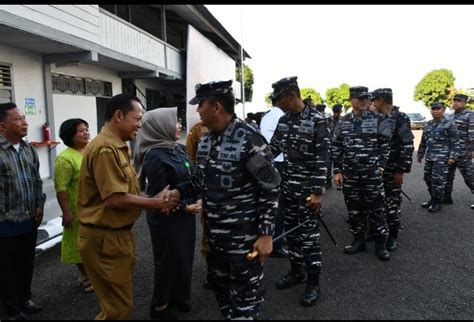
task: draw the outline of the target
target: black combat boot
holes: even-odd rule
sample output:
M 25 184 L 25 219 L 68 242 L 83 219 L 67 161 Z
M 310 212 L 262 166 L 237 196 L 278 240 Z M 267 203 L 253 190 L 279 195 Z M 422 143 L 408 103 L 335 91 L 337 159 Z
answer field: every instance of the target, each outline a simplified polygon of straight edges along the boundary
M 316 301 L 320 296 L 321 293 L 319 283 L 319 274 L 317 273 L 309 273 L 307 282 L 305 290 L 300 300 L 301 305 L 306 306 L 310 306 L 314 305 Z
M 389 233 L 389 237 L 387 242 L 386 247 L 388 251 L 394 251 L 397 247 L 398 230 L 391 230 Z
M 277 281 L 276 286 L 279 289 L 284 289 L 289 288 L 306 281 L 306 274 L 304 270 L 302 265 L 297 265 L 291 264 L 291 268 L 290 272 L 281 278 Z
M 432 199 L 432 201 L 431 205 L 428 209 L 428 211 L 432 213 L 439 212 L 441 209 L 441 204 L 440 200 L 436 199 Z
M 421 204 L 421 207 L 426 209 L 430 207 L 432 203 L 432 199 L 430 199 L 430 200 Z
M 379 236 L 376 241 L 375 244 L 375 253 L 378 259 L 385 261 L 389 260 L 389 257 L 390 255 L 386 248 L 386 237 L 384 236 Z
M 362 251 L 366 251 L 367 249 L 365 238 L 364 234 L 357 234 L 359 235 L 354 235 L 354 239 L 351 245 L 345 246 L 343 251 L 347 254 L 354 254 L 358 253 Z
M 453 200 L 451 196 L 448 196 L 443 199 L 443 204 L 453 204 Z

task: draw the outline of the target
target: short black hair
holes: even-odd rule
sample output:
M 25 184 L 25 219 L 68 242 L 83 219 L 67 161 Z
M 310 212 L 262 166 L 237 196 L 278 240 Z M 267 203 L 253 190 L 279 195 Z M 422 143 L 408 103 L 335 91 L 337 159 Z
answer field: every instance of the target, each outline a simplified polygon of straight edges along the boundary
M 292 92 L 296 94 L 298 98 L 302 98 L 301 97 L 300 89 L 297 87 L 292 86 L 288 88 L 283 91 L 282 93 L 279 97 L 283 96 L 281 95 L 286 95 L 287 93 Z
M 212 104 L 218 101 L 223 105 L 225 111 L 229 114 L 234 114 L 235 108 L 235 97 L 233 93 L 222 95 L 211 96 L 207 98 L 211 104 Z
M 4 103 L 0 104 L 0 121 L 6 120 L 5 119 L 7 115 L 7 111 L 12 109 L 17 108 L 17 106 L 16 104 L 12 102 L 7 102 L 9 103 Z
M 105 121 L 110 121 L 113 115 L 117 110 L 121 110 L 124 115 L 125 115 L 133 109 L 132 101 L 135 101 L 141 104 L 141 101 L 135 96 L 127 93 L 123 93 L 114 96 L 111 98 L 106 107 L 105 117 Z
M 389 104 L 393 104 L 393 97 L 391 95 L 387 94 L 377 94 L 377 96 L 372 98 L 371 100 L 373 101 L 378 98 L 381 98 L 385 103 Z
M 60 137 L 63 141 L 66 146 L 70 147 L 74 147 L 73 137 L 76 135 L 78 126 L 81 124 L 85 124 L 89 129 L 89 125 L 88 122 L 82 119 L 78 118 L 72 118 L 74 119 L 69 119 L 63 122 L 60 127 L 59 131 L 59 135 Z

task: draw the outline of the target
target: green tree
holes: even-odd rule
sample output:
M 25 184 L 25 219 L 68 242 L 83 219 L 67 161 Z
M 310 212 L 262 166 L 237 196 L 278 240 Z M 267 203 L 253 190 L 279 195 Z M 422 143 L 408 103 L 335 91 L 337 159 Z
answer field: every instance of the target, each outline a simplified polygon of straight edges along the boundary
M 300 91 L 302 101 L 310 96 L 313 101 L 315 105 L 324 103 L 323 102 L 323 100 L 319 92 L 312 88 L 301 88 Z
M 252 101 L 253 91 L 254 78 L 252 69 L 248 66 L 249 65 L 244 64 L 244 84 L 245 100 L 246 102 L 250 102 Z M 239 65 L 237 66 L 236 67 L 236 80 L 240 82 L 241 80 L 241 66 Z
M 338 88 L 336 87 L 327 89 L 325 93 L 326 100 L 328 107 L 332 108 L 335 104 L 342 104 L 344 107 L 344 111 L 348 111 L 347 110 L 351 105 L 349 98 L 349 91 L 350 85 L 343 83 Z
M 265 101 L 267 105 L 267 106 L 271 107 L 272 106 L 272 102 L 270 97 L 273 92 L 268 92 L 265 96 Z
M 455 92 L 454 85 L 455 78 L 452 71 L 447 69 L 437 69 L 439 70 L 434 70 L 426 74 L 416 86 L 414 93 L 414 100 L 423 102 L 426 107 L 430 107 L 433 102 L 442 102 L 447 106 L 451 106 Z

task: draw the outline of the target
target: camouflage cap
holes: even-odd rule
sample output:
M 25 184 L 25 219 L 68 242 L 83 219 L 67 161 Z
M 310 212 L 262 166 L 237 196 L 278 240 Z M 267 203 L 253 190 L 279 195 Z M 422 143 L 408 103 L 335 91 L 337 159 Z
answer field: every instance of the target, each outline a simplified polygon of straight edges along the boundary
M 435 102 L 431 104 L 431 109 L 445 108 L 444 104 L 440 102 Z
M 323 112 L 325 110 L 326 106 L 325 104 L 317 104 L 316 107 L 317 110 L 321 112 Z
M 464 94 L 455 94 L 454 99 L 455 100 L 462 100 L 467 102 L 467 101 L 469 98 L 470 97 Z
M 297 81 L 297 76 L 292 76 L 294 77 L 287 77 L 280 80 L 272 84 L 272 88 L 274 89 L 272 94 L 275 99 L 279 99 L 277 98 L 286 90 L 291 88 L 295 88 L 299 89 Z
M 365 97 L 369 97 L 368 87 L 362 86 L 353 86 L 355 87 L 350 87 L 349 91 L 350 95 L 350 97 L 360 98 Z
M 341 104 L 336 104 L 332 107 L 332 111 L 334 112 L 338 112 L 342 111 L 343 107 L 343 105 Z
M 194 105 L 200 104 L 204 99 L 211 96 L 224 95 L 228 95 L 233 94 L 232 84 L 232 80 L 227 81 L 220 81 L 210 82 L 203 84 L 199 83 L 195 85 L 196 96 L 189 101 L 189 104 Z
M 371 94 L 371 99 L 373 100 L 379 97 L 385 96 L 389 96 L 391 97 L 393 96 L 392 89 L 390 88 L 381 88 L 374 90 Z

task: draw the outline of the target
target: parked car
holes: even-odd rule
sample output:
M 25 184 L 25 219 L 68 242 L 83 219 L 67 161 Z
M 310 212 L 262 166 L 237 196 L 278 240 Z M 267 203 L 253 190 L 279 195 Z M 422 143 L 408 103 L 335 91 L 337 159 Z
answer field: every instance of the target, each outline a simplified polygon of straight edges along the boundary
M 423 129 L 427 123 L 426 118 L 419 113 L 408 113 L 407 116 L 409 117 L 411 124 L 411 128 L 412 130 Z

